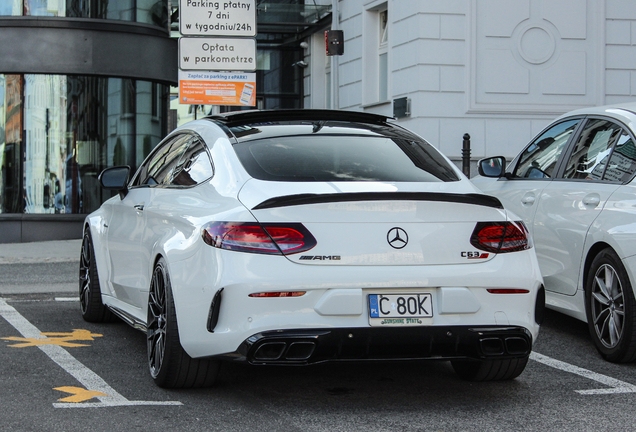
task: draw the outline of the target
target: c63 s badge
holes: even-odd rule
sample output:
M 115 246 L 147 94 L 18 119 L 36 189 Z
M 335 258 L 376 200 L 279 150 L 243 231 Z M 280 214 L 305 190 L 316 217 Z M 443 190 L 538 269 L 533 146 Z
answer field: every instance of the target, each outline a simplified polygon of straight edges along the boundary
M 461 253 L 461 257 L 469 259 L 485 259 L 489 257 L 489 253 L 476 251 L 462 251 Z

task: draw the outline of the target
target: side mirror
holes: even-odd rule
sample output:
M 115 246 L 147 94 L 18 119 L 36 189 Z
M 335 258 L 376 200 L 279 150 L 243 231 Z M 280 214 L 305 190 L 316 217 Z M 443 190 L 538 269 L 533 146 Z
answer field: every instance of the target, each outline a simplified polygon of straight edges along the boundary
M 505 157 L 501 156 L 496 156 L 498 157 L 493 157 L 482 159 L 478 161 L 478 169 L 479 175 L 484 177 L 495 178 L 505 177 L 506 161 Z
M 130 166 L 117 166 L 104 169 L 100 174 L 98 179 L 103 189 L 118 191 L 121 198 L 123 199 L 126 195 L 128 191 L 127 187 L 129 178 L 130 170 Z

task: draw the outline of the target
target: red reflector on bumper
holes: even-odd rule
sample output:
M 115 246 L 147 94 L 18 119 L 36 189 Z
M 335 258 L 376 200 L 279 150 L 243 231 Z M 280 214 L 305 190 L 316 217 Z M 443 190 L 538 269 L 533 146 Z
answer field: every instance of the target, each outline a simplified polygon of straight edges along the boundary
M 247 295 L 250 297 L 262 298 L 283 297 L 298 297 L 303 295 L 307 292 L 303 291 L 295 291 L 293 292 L 268 292 L 254 293 Z
M 492 294 L 525 294 L 529 293 L 529 290 L 525 289 L 509 289 L 501 288 L 499 289 L 487 289 L 488 292 Z

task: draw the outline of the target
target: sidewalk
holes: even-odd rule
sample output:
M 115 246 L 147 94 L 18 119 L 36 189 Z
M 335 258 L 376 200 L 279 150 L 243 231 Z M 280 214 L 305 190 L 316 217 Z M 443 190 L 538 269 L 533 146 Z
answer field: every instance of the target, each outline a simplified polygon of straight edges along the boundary
M 23 263 L 27 264 L 40 263 L 50 263 L 79 262 L 81 247 L 81 238 L 76 240 L 69 240 L 23 243 L 12 243 L 0 244 L 0 264 L 8 264 Z

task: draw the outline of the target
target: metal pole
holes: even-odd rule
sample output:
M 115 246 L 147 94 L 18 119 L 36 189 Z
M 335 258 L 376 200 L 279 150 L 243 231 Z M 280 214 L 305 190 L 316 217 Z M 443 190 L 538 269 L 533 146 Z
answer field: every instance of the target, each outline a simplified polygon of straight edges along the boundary
M 331 88 L 332 96 L 331 100 L 333 109 L 339 109 L 339 56 L 335 55 L 336 56 L 331 56 Z M 340 17 L 339 4 L 339 0 L 332 0 L 332 19 L 331 30 L 339 30 L 339 21 Z
M 462 156 L 462 170 L 465 175 L 470 179 L 470 159 L 471 149 L 470 136 L 467 132 L 463 135 Z

